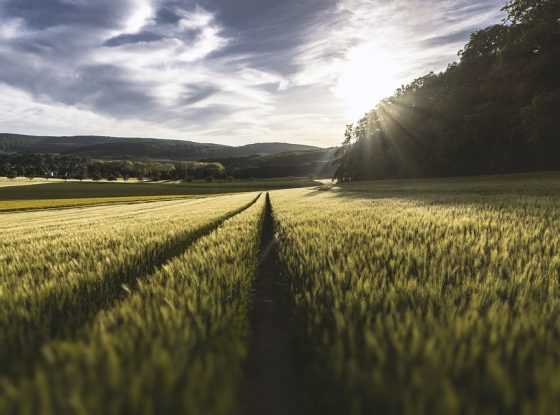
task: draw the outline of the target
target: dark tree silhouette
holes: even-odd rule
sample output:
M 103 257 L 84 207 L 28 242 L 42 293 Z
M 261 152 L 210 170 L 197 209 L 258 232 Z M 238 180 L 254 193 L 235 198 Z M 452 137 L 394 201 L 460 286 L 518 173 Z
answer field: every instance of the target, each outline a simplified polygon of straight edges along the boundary
M 68 179 L 77 179 L 81 180 L 89 178 L 93 180 L 122 178 L 126 180 L 132 177 L 155 180 L 182 180 L 190 178 L 198 179 L 215 178 L 225 178 L 225 170 L 222 164 L 215 162 L 165 162 L 143 161 L 113 161 L 95 160 L 82 157 L 46 154 L 17 154 L 0 154 L 0 176 L 14 177 L 18 176 L 35 177 L 52 177 Z
M 356 124 L 347 128 L 344 142 L 338 154 L 336 176 L 339 180 L 385 178 L 449 176 L 560 169 L 560 138 L 557 126 L 557 118 L 560 114 L 560 0 L 512 0 L 503 7 L 507 17 L 502 24 L 492 26 L 472 34 L 470 40 L 459 54 L 459 61 L 452 64 L 442 73 L 429 73 L 398 89 L 393 96 L 382 101 Z

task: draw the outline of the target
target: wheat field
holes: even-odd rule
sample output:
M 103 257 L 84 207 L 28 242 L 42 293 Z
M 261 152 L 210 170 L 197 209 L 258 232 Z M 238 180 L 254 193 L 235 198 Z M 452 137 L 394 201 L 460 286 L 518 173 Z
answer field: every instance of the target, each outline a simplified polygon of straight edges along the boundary
M 138 413 L 235 414 L 256 413 L 250 400 L 269 399 L 281 413 L 291 400 L 300 413 L 376 413 L 437 414 L 553 413 L 560 405 L 560 295 L 560 198 L 555 185 L 533 186 L 535 177 L 522 177 L 510 187 L 511 178 L 487 178 L 452 182 L 424 182 L 412 193 L 409 183 L 366 183 L 214 196 L 192 199 L 65 209 L 51 209 L 0 214 L 0 413 L 49 414 Z M 266 383 L 257 389 L 281 388 L 276 378 L 292 382 L 298 397 L 277 393 L 259 397 L 251 393 L 252 375 Z M 274 280 L 264 295 L 261 286 L 264 272 Z M 274 304 L 282 296 L 270 295 L 275 289 L 286 293 L 281 305 Z M 273 319 L 266 311 L 270 306 L 279 308 Z M 281 330 L 266 329 L 284 319 Z M 263 350 L 271 356 L 254 358 Z M 278 352 L 276 343 L 290 350 Z

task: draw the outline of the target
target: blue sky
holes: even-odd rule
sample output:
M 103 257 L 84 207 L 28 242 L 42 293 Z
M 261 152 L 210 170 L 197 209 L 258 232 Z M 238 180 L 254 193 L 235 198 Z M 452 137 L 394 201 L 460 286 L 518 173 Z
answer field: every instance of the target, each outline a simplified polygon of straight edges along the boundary
M 0 0 L 0 131 L 49 135 L 88 134 L 170 138 L 235 145 L 267 141 L 282 141 L 327 146 L 340 144 L 346 123 L 356 118 L 404 83 L 431 70 L 439 71 L 453 61 L 472 31 L 500 21 L 502 1 L 492 0 L 51 0 Z

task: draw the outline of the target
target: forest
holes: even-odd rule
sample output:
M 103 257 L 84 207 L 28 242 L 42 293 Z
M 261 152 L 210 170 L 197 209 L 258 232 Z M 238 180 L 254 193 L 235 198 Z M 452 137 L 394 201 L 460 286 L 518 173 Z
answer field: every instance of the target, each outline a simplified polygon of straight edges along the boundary
M 10 154 L 0 155 L 0 176 L 14 178 L 18 176 L 32 178 L 38 177 L 49 178 L 76 179 L 111 180 L 135 178 L 153 180 L 181 180 L 202 179 L 218 179 L 226 177 L 225 169 L 220 163 L 208 162 L 180 161 L 167 162 L 149 161 L 112 161 L 98 160 L 77 156 L 45 154 Z
M 16 153 L 0 154 L 0 177 L 14 178 L 19 177 L 37 178 L 88 179 L 98 180 L 105 179 L 133 178 L 155 180 L 241 179 L 261 179 L 287 177 L 332 177 L 334 172 L 333 160 L 335 149 L 319 149 L 272 154 L 255 154 L 251 156 L 205 159 L 199 161 L 157 160 L 113 160 L 95 159 L 85 156 L 78 155 L 34 153 Z
M 503 9 L 506 15 L 503 23 L 472 33 L 470 40 L 458 54 L 459 60 L 440 73 L 431 72 L 398 89 L 394 95 L 383 100 L 355 124 L 347 126 L 343 144 L 338 151 L 336 176 L 340 181 L 367 179 L 440 177 L 555 170 L 560 169 L 560 142 L 556 125 L 560 104 L 560 2 L 556 0 L 515 0 L 507 3 Z

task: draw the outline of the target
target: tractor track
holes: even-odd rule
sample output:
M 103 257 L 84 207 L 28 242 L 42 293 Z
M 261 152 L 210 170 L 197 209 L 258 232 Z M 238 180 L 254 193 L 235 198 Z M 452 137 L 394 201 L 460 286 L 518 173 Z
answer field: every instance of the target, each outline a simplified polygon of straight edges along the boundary
M 294 350 L 293 310 L 288 283 L 279 263 L 278 254 L 278 243 L 274 233 L 274 221 L 270 197 L 267 192 L 262 227 L 259 267 L 256 275 L 250 315 L 251 333 L 249 343 L 249 353 L 246 365 L 246 378 L 242 395 L 242 414 L 253 415 L 297 414 L 302 412 L 302 391 L 296 366 Z

